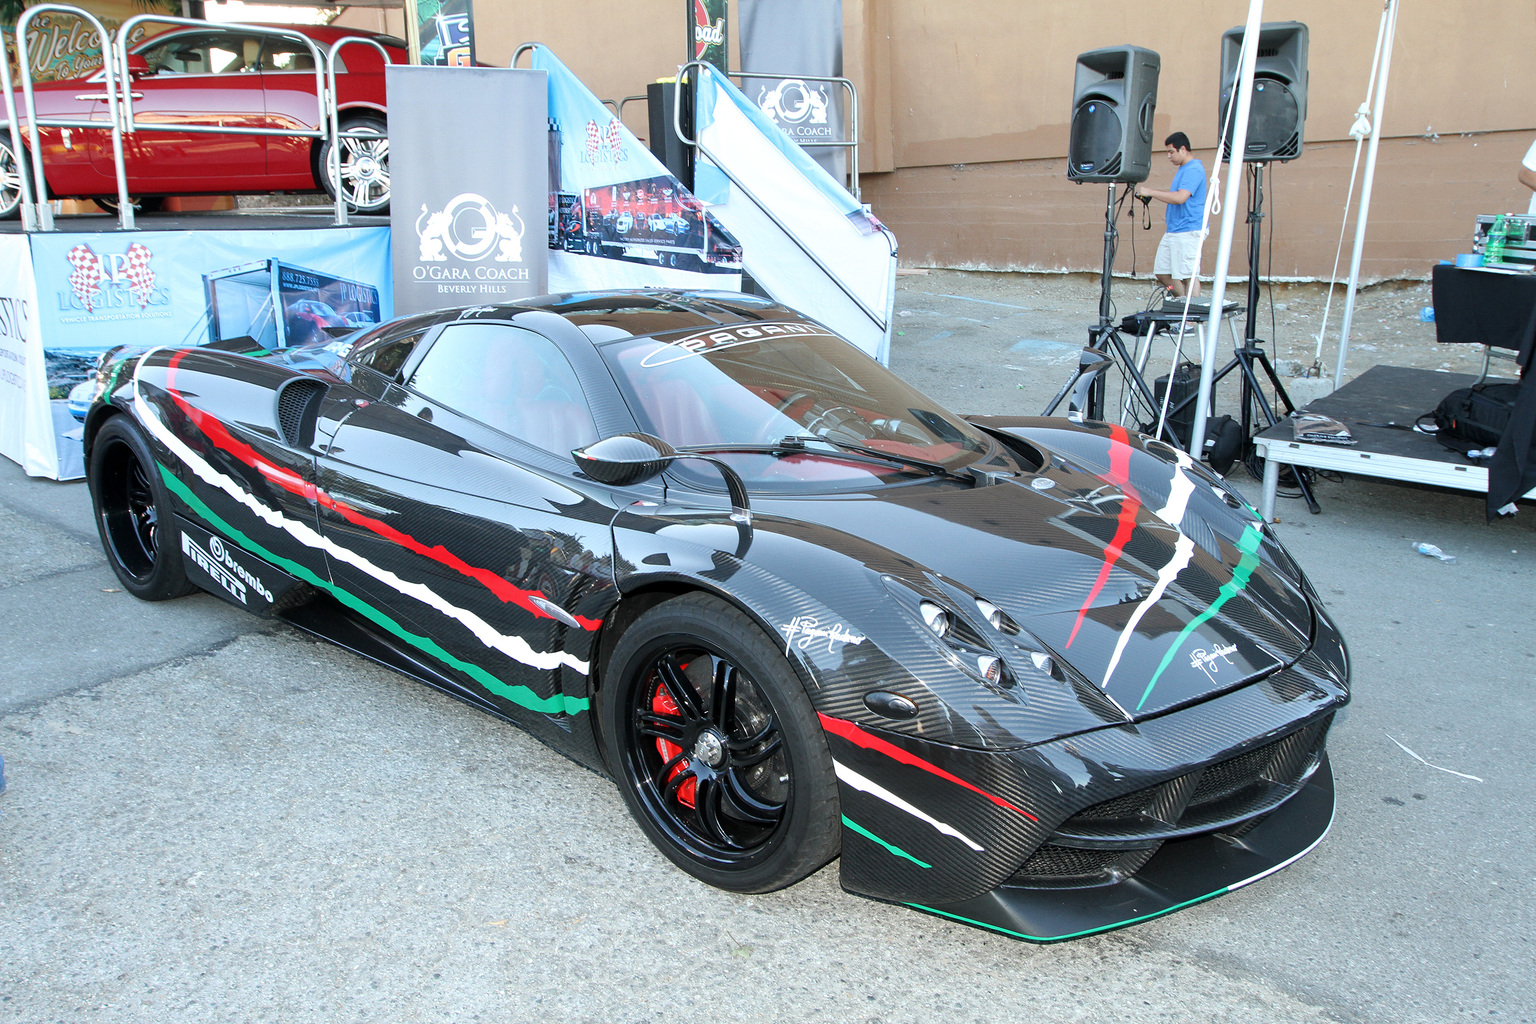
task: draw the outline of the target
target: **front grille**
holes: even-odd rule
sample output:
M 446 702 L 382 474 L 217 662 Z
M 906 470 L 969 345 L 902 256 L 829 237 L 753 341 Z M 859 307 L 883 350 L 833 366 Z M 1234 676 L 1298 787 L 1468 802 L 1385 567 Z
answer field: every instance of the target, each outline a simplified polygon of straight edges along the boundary
M 1319 763 L 1331 718 L 1330 714 L 1266 744 L 1195 771 L 1086 808 L 1066 820 L 1006 884 L 1051 887 L 1104 884 L 1120 880 L 1140 868 L 1164 840 L 1214 831 L 1239 835 L 1298 791 Z
M 1160 843 L 1140 849 L 1080 849 L 1046 844 L 1038 849 L 1015 875 L 1003 884 L 1039 888 L 1073 888 L 1109 884 L 1119 881 L 1135 873 L 1152 857 Z

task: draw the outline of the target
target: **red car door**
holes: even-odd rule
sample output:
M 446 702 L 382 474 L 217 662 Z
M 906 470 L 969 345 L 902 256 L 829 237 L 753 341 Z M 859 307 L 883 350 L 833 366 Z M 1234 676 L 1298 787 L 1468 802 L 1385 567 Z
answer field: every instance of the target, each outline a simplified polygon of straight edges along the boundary
M 210 192 L 265 188 L 267 138 L 254 135 L 170 131 L 148 126 L 191 124 L 230 127 L 267 127 L 260 70 L 261 37 L 221 31 L 190 30 L 160 36 L 138 51 L 148 64 L 148 73 L 135 73 L 132 84 L 134 119 L 140 130 L 124 137 L 124 154 L 130 192 L 167 191 Z M 109 178 L 113 173 L 110 133 L 92 133 L 91 163 Z M 105 95 L 96 103 L 96 116 L 105 119 Z

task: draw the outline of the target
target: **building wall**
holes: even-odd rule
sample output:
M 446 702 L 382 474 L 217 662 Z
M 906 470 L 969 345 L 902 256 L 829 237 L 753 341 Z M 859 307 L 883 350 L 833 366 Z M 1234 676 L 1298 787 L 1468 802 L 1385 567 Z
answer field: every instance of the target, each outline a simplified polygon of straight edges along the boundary
M 1154 140 L 1178 129 L 1188 133 L 1209 171 L 1216 138 L 1220 36 L 1247 18 L 1242 0 L 1189 0 L 1113 6 L 1100 0 L 844 0 L 845 70 L 860 90 L 862 196 L 897 234 L 905 265 L 1096 271 L 1100 265 L 1105 188 L 1068 182 L 1064 171 L 1076 54 L 1127 42 L 1157 50 L 1162 59 Z M 1400 17 L 1363 270 L 1367 278 L 1424 277 L 1433 261 L 1466 249 L 1476 214 L 1524 209 L 1530 195 L 1514 179 L 1535 125 L 1536 63 L 1520 57 L 1536 45 L 1533 5 L 1503 0 L 1406 4 Z M 1273 241 L 1272 277 L 1327 277 L 1332 271 L 1355 146 L 1348 133 L 1366 91 L 1383 6 L 1364 0 L 1269 0 L 1266 21 L 1302 20 L 1310 29 L 1308 116 L 1302 157 L 1271 169 L 1264 228 Z M 687 4 L 678 0 L 522 0 L 476 6 L 477 53 L 484 62 L 506 65 L 517 43 L 545 42 L 600 96 L 618 99 L 639 92 L 683 63 Z M 1148 267 L 1161 224 L 1162 205 L 1153 203 L 1154 231 L 1135 231 L 1140 270 Z M 625 122 L 645 136 L 644 103 L 627 106 Z M 1131 227 L 1123 220 L 1119 270 L 1130 270 Z M 1166 185 L 1173 169 L 1155 157 L 1151 184 Z M 1207 270 L 1216 252 L 1214 237 L 1206 246 Z M 1240 269 L 1247 266 L 1241 242 L 1235 249 Z

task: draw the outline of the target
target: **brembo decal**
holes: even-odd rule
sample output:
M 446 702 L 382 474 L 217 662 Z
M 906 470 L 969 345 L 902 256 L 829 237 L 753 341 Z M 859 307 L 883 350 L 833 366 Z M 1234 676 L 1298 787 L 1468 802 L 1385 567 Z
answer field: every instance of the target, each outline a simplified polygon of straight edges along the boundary
M 504 602 L 516 604 L 537 617 L 555 618 L 531 599 L 536 596 L 548 600 L 541 592 L 517 588 L 491 570 L 470 565 L 440 545 L 429 547 L 412 537 L 337 500 L 293 472 L 268 462 L 247 445 L 233 437 L 217 418 L 187 403 L 175 387 L 174 380 L 178 365 L 186 352 L 177 352 L 169 361 L 167 368 L 167 390 L 179 408 L 215 445 L 256 470 L 273 483 L 333 511 L 349 521 L 415 553 L 431 559 L 479 582 Z M 597 629 L 601 621 L 572 616 L 588 631 Z
M 853 788 L 867 793 L 928 824 L 941 833 L 957 839 L 977 853 L 984 852 L 984 848 L 953 827 L 927 814 L 908 802 L 834 759 L 834 767 L 838 779 Z
M 1158 603 L 1177 576 L 1191 561 L 1195 545 L 1192 539 L 1184 534 L 1181 527 L 1189 499 L 1195 488 L 1195 481 L 1185 470 L 1194 464 L 1186 453 L 1175 449 L 1177 464 L 1172 473 L 1168 501 L 1154 514 L 1179 532 L 1172 557 L 1159 571 L 1155 586 L 1139 604 L 1120 634 L 1103 678 L 1102 687 L 1107 691 L 1110 680 L 1130 638 L 1146 613 Z
M 905 859 L 925 869 L 930 869 L 932 865 L 924 862 L 896 846 L 882 839 L 853 821 L 845 815 L 841 819 L 844 826 L 882 847 L 895 856 Z
M 466 626 L 481 642 L 519 662 L 545 671 L 564 664 L 584 674 L 588 671 L 587 663 L 564 652 L 535 652 L 522 637 L 500 634 L 473 612 L 455 607 L 424 586 L 407 582 L 318 534 L 313 528 L 263 504 L 229 478 L 218 471 L 171 432 L 155 415 L 151 406 L 142 398 L 135 378 L 135 402 L 142 423 L 202 480 L 229 495 L 275 529 L 284 531 L 300 543 L 350 564 L 395 590 L 421 601 Z M 422 647 L 421 640 L 390 621 L 381 621 L 382 615 L 326 581 L 314 580 L 307 571 L 303 578 L 341 597 L 346 601 L 415 646 Z M 525 706 L 534 707 L 526 701 L 543 701 L 535 696 L 523 699 L 502 692 L 527 690 L 523 687 L 508 687 L 481 669 L 475 677 L 493 691 Z M 433 643 L 432 656 L 451 659 Z M 268 557 L 253 546 L 245 545 L 257 555 Z M 464 667 L 456 658 L 450 660 L 457 667 Z M 584 710 L 587 702 L 581 699 L 579 710 Z
M 1242 554 L 1228 581 L 1221 586 L 1217 597 L 1208 608 L 1189 622 L 1181 631 L 1165 654 L 1136 707 L 1138 711 L 1144 706 L 1153 689 L 1183 643 L 1199 626 L 1216 615 L 1225 603 L 1245 589 L 1254 571 L 1260 563 L 1257 553 L 1262 543 L 1262 532 L 1255 523 L 1248 523 L 1236 546 Z
M 1107 476 L 1101 477 L 1121 490 L 1122 494 L 1116 531 L 1113 538 L 1105 550 L 1105 558 L 1097 578 L 1083 604 L 1065 646 L 1069 649 L 1085 618 L 1087 612 L 1103 588 L 1114 565 L 1134 531 L 1136 516 L 1141 504 L 1137 495 L 1129 480 L 1132 449 L 1129 443 L 1129 435 L 1123 427 L 1113 423 L 1109 450 L 1110 468 Z
M 976 793 L 997 805 L 1020 814 L 1032 821 L 1039 821 L 1035 816 L 1000 797 L 993 795 L 929 762 L 868 732 L 852 722 L 817 713 L 825 730 L 860 747 L 883 754 L 901 763 L 921 769 Z

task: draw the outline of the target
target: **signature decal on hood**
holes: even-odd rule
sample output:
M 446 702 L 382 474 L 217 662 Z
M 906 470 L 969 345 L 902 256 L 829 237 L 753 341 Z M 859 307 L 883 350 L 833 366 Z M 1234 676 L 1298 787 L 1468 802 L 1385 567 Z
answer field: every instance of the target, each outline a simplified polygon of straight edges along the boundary
M 779 627 L 786 637 L 786 656 L 794 645 L 805 651 L 812 643 L 825 639 L 828 654 L 834 653 L 833 643 L 857 645 L 865 641 L 866 637 L 852 632 L 841 622 L 828 626 L 822 626 L 818 618 L 811 616 L 797 616 L 789 622 Z
M 1202 671 L 1213 684 L 1223 662 L 1229 666 L 1233 665 L 1230 655 L 1236 652 L 1236 644 L 1222 645 L 1218 644 L 1209 651 L 1202 649 L 1196 649 L 1190 653 L 1191 666 Z

